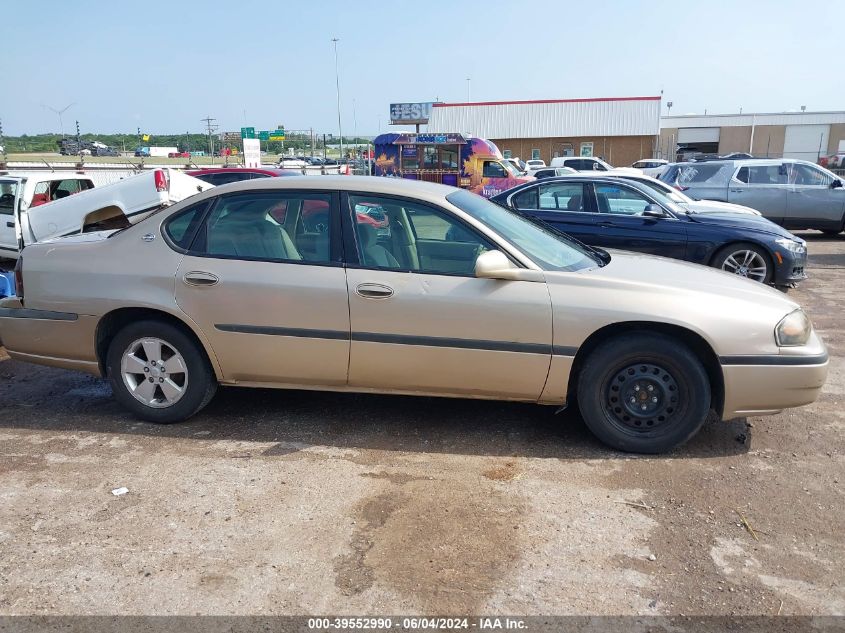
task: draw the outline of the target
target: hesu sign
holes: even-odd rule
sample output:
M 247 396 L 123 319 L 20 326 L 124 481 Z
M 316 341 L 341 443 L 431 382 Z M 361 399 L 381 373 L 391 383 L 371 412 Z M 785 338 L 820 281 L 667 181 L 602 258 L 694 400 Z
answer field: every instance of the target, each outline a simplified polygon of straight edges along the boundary
M 410 123 L 427 124 L 431 114 L 432 102 L 426 103 L 395 103 L 390 105 L 390 113 L 391 123 L 396 124 L 406 124 Z

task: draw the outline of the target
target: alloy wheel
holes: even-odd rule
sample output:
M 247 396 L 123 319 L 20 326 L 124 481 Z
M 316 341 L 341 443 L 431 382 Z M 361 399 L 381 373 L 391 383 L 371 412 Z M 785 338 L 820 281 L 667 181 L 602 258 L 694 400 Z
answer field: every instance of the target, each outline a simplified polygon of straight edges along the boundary
M 768 267 L 764 258 L 758 253 L 752 250 L 743 249 L 734 252 L 727 256 L 721 266 L 722 270 L 736 274 L 762 283 L 767 278 Z
M 188 371 L 186 362 L 177 349 L 165 341 L 154 337 L 148 337 L 137 340 L 130 344 L 121 357 L 121 374 L 124 384 L 132 395 L 143 404 L 152 408 L 167 408 L 179 401 L 187 391 L 188 381 Z

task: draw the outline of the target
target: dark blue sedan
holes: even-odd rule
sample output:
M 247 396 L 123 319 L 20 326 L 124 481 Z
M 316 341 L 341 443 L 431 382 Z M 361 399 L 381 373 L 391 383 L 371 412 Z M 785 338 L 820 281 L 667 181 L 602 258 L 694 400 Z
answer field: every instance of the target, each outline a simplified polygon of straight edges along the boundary
M 695 214 L 678 205 L 660 191 L 638 182 L 607 176 L 600 177 L 574 175 L 545 179 L 519 186 L 492 197 L 493 201 L 550 225 L 588 245 L 654 254 L 712 266 L 764 283 L 782 288 L 791 287 L 805 278 L 806 243 L 783 228 L 760 216 L 729 213 Z

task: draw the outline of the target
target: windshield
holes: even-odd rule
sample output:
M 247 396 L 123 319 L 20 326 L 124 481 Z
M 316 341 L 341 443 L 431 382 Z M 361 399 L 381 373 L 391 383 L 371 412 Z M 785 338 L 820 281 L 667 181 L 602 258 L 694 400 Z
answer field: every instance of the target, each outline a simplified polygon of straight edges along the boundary
M 461 190 L 448 195 L 447 200 L 460 209 L 491 228 L 500 236 L 518 249 L 544 270 L 563 271 L 575 271 L 600 266 L 599 259 L 584 247 L 538 225 L 521 216 L 469 191 Z
M 676 201 L 665 192 L 653 186 L 652 187 L 650 182 L 647 186 L 648 188 L 648 192 L 654 198 L 663 206 L 676 214 L 683 215 L 689 213 L 688 209 L 679 205 Z
M 686 204 L 694 201 L 693 200 L 678 190 L 666 184 L 659 181 L 635 179 L 633 179 L 647 186 L 657 192 L 661 193 L 672 201 L 679 204 Z
M 517 177 L 521 176 L 523 172 L 521 171 L 508 160 L 499 161 L 503 164 L 511 177 Z

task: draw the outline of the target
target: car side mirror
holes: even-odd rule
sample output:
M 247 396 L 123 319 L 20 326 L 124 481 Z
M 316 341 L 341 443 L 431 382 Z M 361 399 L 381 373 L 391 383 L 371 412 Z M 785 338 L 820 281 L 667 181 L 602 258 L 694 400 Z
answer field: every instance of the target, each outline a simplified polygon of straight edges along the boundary
M 830 186 L 830 188 L 834 189 L 843 187 L 843 183 L 842 180 L 837 178 L 833 180 Z
M 520 268 L 511 262 L 505 254 L 498 250 L 490 250 L 479 255 L 475 264 L 475 276 L 479 278 L 520 281 L 542 282 L 545 278 L 542 271 Z
M 646 206 L 642 213 L 642 217 L 658 218 L 662 218 L 666 215 L 663 209 L 658 204 L 651 203 Z

